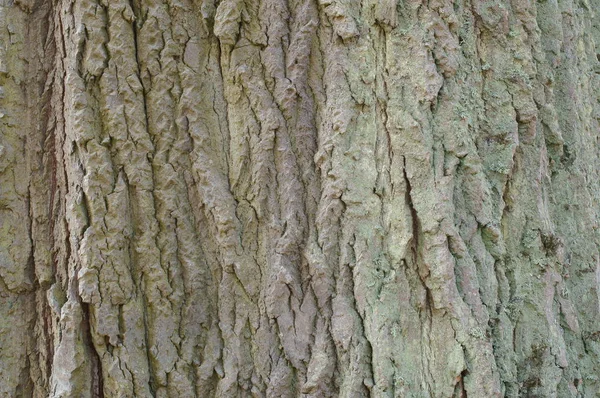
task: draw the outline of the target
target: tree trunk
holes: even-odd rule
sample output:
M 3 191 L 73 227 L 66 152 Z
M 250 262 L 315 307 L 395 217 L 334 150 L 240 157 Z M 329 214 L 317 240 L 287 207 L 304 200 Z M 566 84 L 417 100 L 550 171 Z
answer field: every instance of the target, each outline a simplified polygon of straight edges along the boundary
M 455 0 L 131 0 L 0 0 L 0 397 L 600 397 L 600 0 Z

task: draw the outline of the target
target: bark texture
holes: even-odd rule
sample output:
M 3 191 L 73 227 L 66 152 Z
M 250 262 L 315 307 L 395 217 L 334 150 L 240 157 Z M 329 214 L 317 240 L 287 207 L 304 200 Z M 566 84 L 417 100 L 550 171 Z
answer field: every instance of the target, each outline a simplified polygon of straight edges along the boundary
M 598 397 L 600 391 L 600 0 L 0 0 L 0 397 Z

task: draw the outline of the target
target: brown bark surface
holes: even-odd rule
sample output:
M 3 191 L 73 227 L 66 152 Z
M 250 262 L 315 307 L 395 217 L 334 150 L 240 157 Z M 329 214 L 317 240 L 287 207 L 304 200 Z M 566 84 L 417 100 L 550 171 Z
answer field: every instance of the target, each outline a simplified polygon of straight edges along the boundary
M 600 393 L 600 0 L 115 0 L 0 0 L 0 397 L 597 397 Z

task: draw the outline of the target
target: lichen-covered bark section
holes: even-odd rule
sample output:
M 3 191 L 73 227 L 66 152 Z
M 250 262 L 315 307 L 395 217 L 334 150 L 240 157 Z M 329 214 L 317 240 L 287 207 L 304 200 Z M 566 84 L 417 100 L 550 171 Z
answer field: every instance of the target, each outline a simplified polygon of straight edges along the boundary
M 598 0 L 532 2 L 521 0 L 379 0 L 110 0 L 0 1 L 0 396 L 55 397 L 315 397 L 590 397 L 600 394 L 600 19 Z

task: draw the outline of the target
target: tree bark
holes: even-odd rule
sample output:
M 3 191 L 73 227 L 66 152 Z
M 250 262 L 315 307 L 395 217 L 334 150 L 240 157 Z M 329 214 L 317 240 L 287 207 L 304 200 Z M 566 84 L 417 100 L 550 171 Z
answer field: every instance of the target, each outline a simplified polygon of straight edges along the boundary
M 0 0 L 0 397 L 600 397 L 600 0 L 402 0 Z

